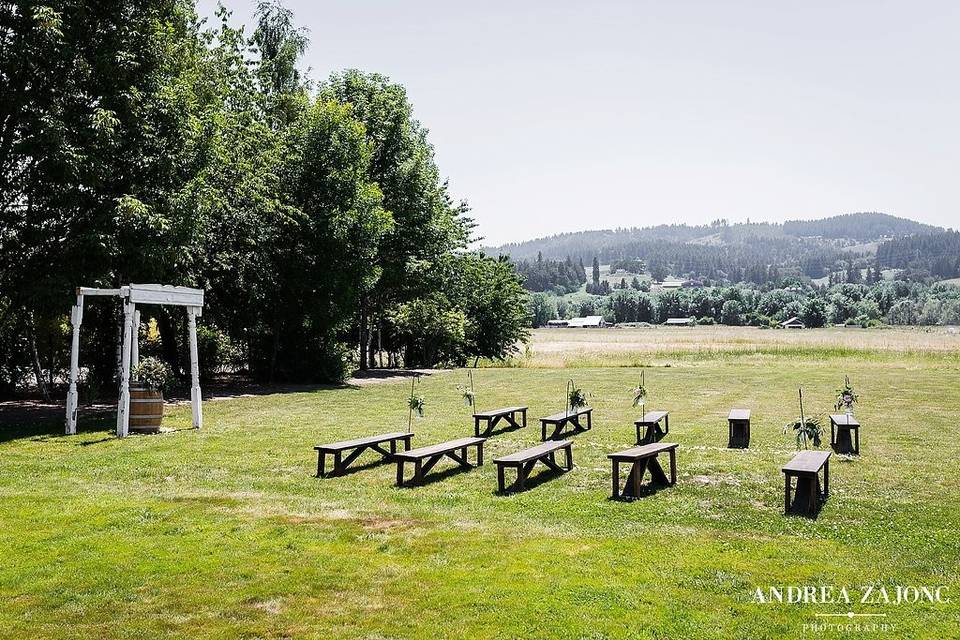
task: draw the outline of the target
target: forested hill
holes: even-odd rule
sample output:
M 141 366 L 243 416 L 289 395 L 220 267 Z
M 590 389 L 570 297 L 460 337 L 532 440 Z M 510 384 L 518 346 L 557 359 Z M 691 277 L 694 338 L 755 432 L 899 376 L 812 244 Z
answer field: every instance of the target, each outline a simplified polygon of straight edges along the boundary
M 701 254 L 708 261 L 712 254 L 728 253 L 731 248 L 738 252 L 746 244 L 753 245 L 750 252 L 766 254 L 788 252 L 793 258 L 797 253 L 824 252 L 824 259 L 836 258 L 845 246 L 892 238 L 940 232 L 941 228 L 881 213 L 852 213 L 816 220 L 779 223 L 742 223 L 730 224 L 725 220 L 718 220 L 708 225 L 663 225 L 640 228 L 620 228 L 613 230 L 595 230 L 560 234 L 486 249 L 488 254 L 507 254 L 514 260 L 534 260 L 539 254 L 545 258 L 561 260 L 569 256 L 588 263 L 595 256 L 605 263 L 617 260 L 654 257 L 645 254 L 657 249 Z M 769 264 L 781 262 L 775 255 L 769 255 Z M 756 243 L 767 243 L 769 248 L 758 247 Z M 680 250 L 676 245 L 693 245 Z
M 941 228 L 921 223 L 908 219 L 881 213 L 852 213 L 816 220 L 798 220 L 786 221 L 783 225 L 784 234 L 799 237 L 820 237 L 832 239 L 850 239 L 863 241 L 939 232 Z

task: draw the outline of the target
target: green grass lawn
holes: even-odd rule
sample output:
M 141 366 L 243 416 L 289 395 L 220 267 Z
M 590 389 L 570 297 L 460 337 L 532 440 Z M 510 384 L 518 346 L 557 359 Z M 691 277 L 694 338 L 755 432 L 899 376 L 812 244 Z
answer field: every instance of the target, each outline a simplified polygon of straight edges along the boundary
M 442 462 L 433 481 L 419 488 L 395 489 L 393 465 L 372 465 L 342 478 L 316 479 L 316 443 L 405 428 L 408 385 L 403 382 L 206 402 L 204 430 L 190 430 L 189 405 L 168 409 L 169 434 L 120 440 L 110 437 L 113 419 L 81 421 L 81 434 L 61 437 L 58 425 L 17 425 L 0 432 L 0 637 L 539 638 L 957 637 L 959 605 L 764 605 L 752 601 L 757 586 L 846 585 L 856 597 L 863 586 L 946 585 L 954 601 L 960 600 L 960 476 L 960 371 L 954 358 L 900 361 L 895 356 L 824 362 L 791 354 L 790 359 L 718 357 L 647 369 L 648 407 L 671 410 L 671 441 L 680 442 L 678 485 L 630 503 L 610 501 L 609 452 L 632 445 L 635 410 L 629 405 L 638 370 L 620 367 L 568 371 L 546 368 L 482 369 L 475 373 L 481 407 L 530 404 L 530 427 L 494 436 L 486 445 L 486 460 L 538 442 L 537 416 L 562 410 L 565 383 L 572 372 L 595 408 L 594 430 L 574 437 L 574 472 L 542 481 L 524 494 L 498 496 L 494 464 L 455 474 Z M 780 429 L 795 414 L 797 385 L 803 384 L 808 412 L 826 413 L 845 372 L 861 392 L 862 459 L 832 461 L 830 498 L 817 520 L 782 516 L 782 466 L 794 452 L 794 441 Z M 472 434 L 472 423 L 455 387 L 466 375 L 456 370 L 423 379 L 427 418 L 415 421 L 415 446 Z M 817 612 L 841 612 L 885 613 L 888 617 L 857 620 L 894 626 L 888 633 L 805 632 Z M 726 414 L 731 407 L 753 408 L 751 449 L 726 450 Z

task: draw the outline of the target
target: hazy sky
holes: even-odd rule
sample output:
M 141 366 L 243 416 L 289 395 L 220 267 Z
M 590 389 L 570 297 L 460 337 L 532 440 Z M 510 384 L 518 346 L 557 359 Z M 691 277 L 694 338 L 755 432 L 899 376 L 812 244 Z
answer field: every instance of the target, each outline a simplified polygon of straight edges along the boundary
M 717 218 L 765 220 L 818 217 L 852 211 L 882 211 L 945 226 L 960 227 L 960 2 L 742 2 L 486 1 L 469 3 L 433 0 L 316 2 L 287 0 L 298 21 L 310 29 L 311 44 L 305 60 L 314 80 L 348 67 L 384 73 L 407 88 L 417 116 L 429 130 L 441 170 L 449 178 L 454 196 L 469 200 L 481 234 L 492 244 L 575 230 L 678 222 L 703 223 Z M 251 24 L 252 0 L 227 0 L 236 21 Z M 215 2 L 200 0 L 200 12 L 211 15 Z

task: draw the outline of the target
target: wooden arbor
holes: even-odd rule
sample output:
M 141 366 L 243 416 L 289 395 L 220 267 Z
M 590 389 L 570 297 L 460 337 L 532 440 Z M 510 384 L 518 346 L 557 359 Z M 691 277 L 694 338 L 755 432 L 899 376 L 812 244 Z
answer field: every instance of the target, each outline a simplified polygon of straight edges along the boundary
M 121 374 L 117 418 L 117 437 L 128 436 L 130 399 L 129 388 L 131 368 L 139 362 L 138 338 L 134 333 L 134 327 L 139 327 L 139 312 L 136 308 L 136 304 L 155 304 L 187 307 L 191 372 L 191 394 L 193 426 L 199 429 L 202 425 L 201 392 L 199 384 L 198 350 L 196 328 L 196 318 L 201 315 L 204 293 L 201 289 L 154 284 L 131 284 L 115 289 L 105 289 L 81 287 L 77 289 L 77 300 L 71 311 L 72 339 L 69 386 L 66 404 L 66 434 L 76 434 L 78 402 L 77 384 L 79 375 L 79 339 L 85 296 L 116 296 L 122 299 L 124 318 L 120 368 Z

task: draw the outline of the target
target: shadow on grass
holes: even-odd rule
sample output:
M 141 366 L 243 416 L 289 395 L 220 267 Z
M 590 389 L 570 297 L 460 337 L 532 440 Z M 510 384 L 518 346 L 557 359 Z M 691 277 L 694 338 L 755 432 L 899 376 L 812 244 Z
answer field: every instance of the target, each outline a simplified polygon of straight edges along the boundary
M 522 490 L 516 486 L 516 482 L 506 487 L 504 491 L 497 490 L 492 493 L 496 496 L 507 496 L 515 494 L 524 493 L 535 489 L 541 485 L 565 475 L 569 471 L 563 470 L 558 471 L 543 466 L 535 475 L 528 477 Z
M 333 480 L 350 476 L 356 473 L 372 469 L 389 464 L 394 464 L 396 461 L 381 457 L 380 459 L 371 459 L 361 464 L 354 465 L 341 472 L 335 474 L 331 471 L 327 472 L 325 476 L 321 476 L 316 473 L 311 474 L 311 477 L 326 480 Z
M 622 494 L 618 497 L 609 497 L 608 500 L 618 502 L 633 502 L 648 497 L 652 496 L 664 490 L 673 488 L 675 485 L 666 484 L 657 482 L 649 482 L 651 483 L 641 484 L 638 495 L 632 495 Z
M 411 479 L 405 479 L 403 486 L 397 488 L 402 490 L 407 489 L 411 489 L 428 486 L 432 484 L 462 473 L 468 473 L 478 468 L 474 466 L 466 468 L 458 464 L 458 466 L 448 467 L 436 472 L 432 470 L 424 479 L 416 483 Z

